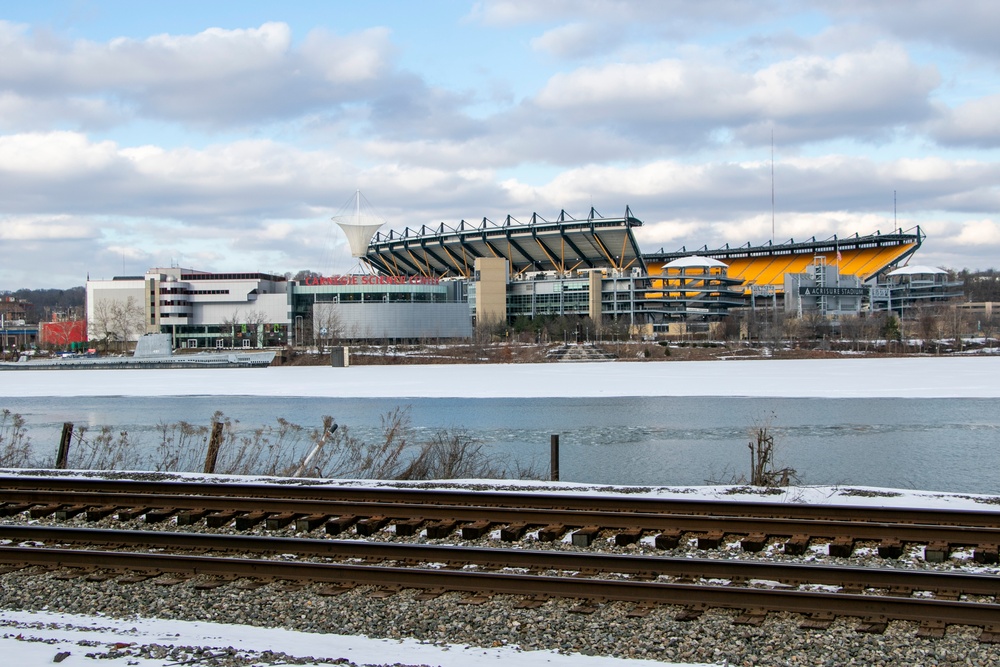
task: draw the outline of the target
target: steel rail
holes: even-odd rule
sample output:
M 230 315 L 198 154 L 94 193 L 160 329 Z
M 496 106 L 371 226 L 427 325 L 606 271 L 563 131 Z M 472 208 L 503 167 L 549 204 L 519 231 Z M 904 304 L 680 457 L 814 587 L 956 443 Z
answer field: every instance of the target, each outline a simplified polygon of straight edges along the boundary
M 961 601 L 920 598 L 899 598 L 838 593 L 820 593 L 707 585 L 629 581 L 589 578 L 407 568 L 350 564 L 287 562 L 283 561 L 179 555 L 173 555 L 0 546 L 0 562 L 21 565 L 43 565 L 59 567 L 98 567 L 105 570 L 122 569 L 203 575 L 250 577 L 317 582 L 329 582 L 497 594 L 594 599 L 739 609 L 762 609 L 810 614 L 822 613 L 879 620 L 890 619 L 977 626 L 992 634 L 1000 630 L 1000 605 Z
M 374 516 L 378 515 L 396 519 L 453 520 L 471 522 L 485 520 L 499 524 L 524 523 L 535 526 L 562 525 L 569 527 L 598 526 L 609 529 L 638 528 L 651 531 L 675 531 L 696 533 L 719 532 L 726 534 L 761 534 L 784 537 L 804 535 L 814 538 L 852 538 L 858 540 L 881 540 L 890 537 L 913 543 L 944 542 L 953 545 L 1000 545 L 1000 528 L 966 526 L 815 519 L 668 514 L 574 509 L 541 509 L 464 505 L 400 504 L 389 502 L 368 502 L 274 499 L 225 496 L 134 494 L 32 490 L 0 491 L 0 501 L 41 505 L 75 505 L 186 509 L 278 513 Z
M 988 596 L 1000 596 L 1000 577 L 990 574 L 892 568 L 874 568 L 736 560 L 702 559 L 575 552 L 391 543 L 345 540 L 290 538 L 150 531 L 90 529 L 34 526 L 0 526 L 0 540 L 137 547 L 281 554 L 329 558 L 357 558 L 414 563 L 442 563 L 500 568 L 521 568 L 686 578 L 712 578 L 736 581 L 765 580 L 796 584 L 815 584 L 867 588 L 939 592 Z
M 400 488 L 327 486 L 302 480 L 300 485 L 148 481 L 138 480 L 104 480 L 40 476 L 0 475 L 0 490 L 43 489 L 58 491 L 146 494 L 190 494 L 190 488 L 196 485 L 199 495 L 207 496 L 361 502 L 386 502 L 457 506 L 493 506 L 544 509 L 573 509 L 666 514 L 793 518 L 958 525 L 967 526 L 1000 527 L 1000 509 L 968 510 L 922 509 L 841 505 L 741 501 L 638 498 L 592 494 L 487 491 L 398 489 Z

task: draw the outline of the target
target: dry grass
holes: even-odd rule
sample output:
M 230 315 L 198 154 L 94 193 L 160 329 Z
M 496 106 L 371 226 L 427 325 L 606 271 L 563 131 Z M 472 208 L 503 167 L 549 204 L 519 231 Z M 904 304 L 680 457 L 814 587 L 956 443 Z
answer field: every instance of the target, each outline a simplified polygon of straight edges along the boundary
M 245 430 L 218 411 L 212 421 L 223 426 L 215 472 L 220 474 L 313 477 L 382 480 L 408 480 L 478 478 L 510 479 L 542 478 L 537 471 L 514 464 L 488 452 L 484 445 L 461 430 L 438 431 L 422 442 L 415 439 L 408 409 L 397 408 L 382 416 L 379 435 L 371 442 L 354 437 L 346 426 L 337 428 L 332 417 L 324 416 L 321 428 L 307 428 L 279 418 L 276 424 Z M 156 426 L 156 443 L 143 443 L 128 433 L 106 426 L 93 432 L 85 427 L 74 432 L 69 450 L 68 464 L 71 469 L 112 471 L 149 470 L 164 472 L 195 472 L 203 469 L 212 427 L 181 422 Z M 30 442 L 22 417 L 5 409 L 0 417 L 0 468 L 52 467 L 51 461 L 41 463 L 30 461 Z

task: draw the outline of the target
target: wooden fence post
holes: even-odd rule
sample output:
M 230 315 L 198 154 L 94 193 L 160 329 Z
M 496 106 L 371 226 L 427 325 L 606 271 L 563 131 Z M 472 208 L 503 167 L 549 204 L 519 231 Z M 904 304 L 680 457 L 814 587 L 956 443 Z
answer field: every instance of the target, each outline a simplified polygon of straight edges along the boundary
M 214 473 L 222 438 L 223 423 L 217 421 L 213 423 L 208 449 L 206 456 L 203 473 L 212 474 Z
M 550 475 L 551 481 L 559 481 L 560 474 L 559 467 L 559 434 L 552 434 L 550 437 Z
M 64 422 L 56 462 L 56 469 L 66 469 L 68 466 L 68 453 L 74 427 L 73 423 L 69 422 Z

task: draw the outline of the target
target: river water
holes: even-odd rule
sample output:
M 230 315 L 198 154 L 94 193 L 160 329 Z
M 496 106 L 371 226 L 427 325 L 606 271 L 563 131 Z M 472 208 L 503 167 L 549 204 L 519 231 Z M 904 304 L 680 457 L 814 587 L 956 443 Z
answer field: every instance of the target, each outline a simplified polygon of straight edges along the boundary
M 988 494 L 1000 493 L 1000 399 L 842 398 L 734 398 L 730 397 L 410 399 L 271 398 L 231 396 L 137 398 L 1 398 L 0 407 L 24 416 L 36 457 L 53 459 L 63 421 L 93 430 L 103 426 L 126 431 L 139 446 L 155 449 L 157 425 L 180 422 L 208 426 L 216 410 L 238 423 L 239 430 L 276 425 L 279 418 L 310 428 L 319 426 L 327 414 L 362 439 L 376 439 L 382 417 L 395 408 L 407 409 L 417 442 L 442 429 L 460 429 L 482 443 L 490 453 L 547 472 L 551 434 L 560 435 L 560 477 L 565 481 L 623 485 L 698 485 L 730 482 L 750 470 L 749 435 L 755 425 L 769 422 L 775 435 L 775 463 L 796 469 L 800 483 L 814 485 L 856 485 Z

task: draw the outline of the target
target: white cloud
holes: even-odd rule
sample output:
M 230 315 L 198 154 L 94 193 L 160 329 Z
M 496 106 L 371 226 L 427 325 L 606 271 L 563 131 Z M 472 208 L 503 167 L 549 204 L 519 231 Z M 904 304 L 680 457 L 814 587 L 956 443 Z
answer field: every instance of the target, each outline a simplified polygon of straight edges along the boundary
M 941 112 L 943 117 L 929 124 L 930 133 L 941 143 L 947 145 L 963 145 L 990 148 L 1000 147 L 1000 93 L 964 102 L 953 109 L 942 108 Z
M 533 49 L 561 58 L 572 58 L 589 57 L 615 49 L 620 45 L 624 37 L 623 31 L 616 25 L 601 25 L 590 23 L 574 22 L 550 30 L 530 41 Z
M 959 232 L 950 243 L 954 245 L 975 247 L 984 246 L 991 246 L 996 249 L 1000 247 L 1000 221 L 993 219 L 979 219 L 963 222 Z
M 399 87 L 390 68 L 392 50 L 387 29 L 377 28 L 342 37 L 319 29 L 308 34 L 300 48 L 293 45 L 290 26 L 280 22 L 266 23 L 257 28 L 226 30 L 214 27 L 193 35 L 159 35 L 143 39 L 119 38 L 103 43 L 80 40 L 72 43 L 33 38 L 25 27 L 0 22 L 0 85 L 9 99 L 19 101 L 23 111 L 5 119 L 9 126 L 20 117 L 23 127 L 33 127 L 31 114 L 54 115 L 50 99 L 71 99 L 56 118 L 86 126 L 126 117 L 124 109 L 130 114 L 207 126 L 266 120 L 284 116 L 300 116 L 311 110 L 363 99 Z
M 0 219 L 0 240 L 10 242 L 57 240 L 66 241 L 93 238 L 96 234 L 85 225 L 83 221 L 68 215 L 60 216 L 6 216 Z M 7 261 L 13 259 L 8 254 Z

